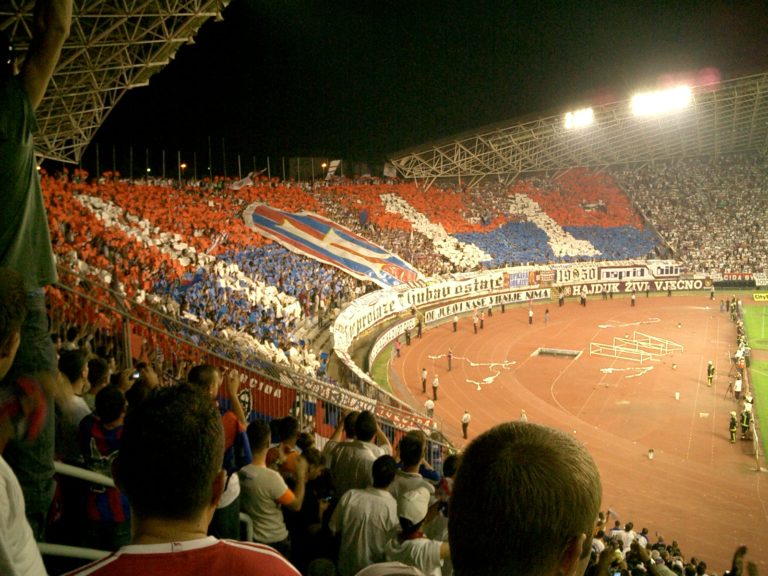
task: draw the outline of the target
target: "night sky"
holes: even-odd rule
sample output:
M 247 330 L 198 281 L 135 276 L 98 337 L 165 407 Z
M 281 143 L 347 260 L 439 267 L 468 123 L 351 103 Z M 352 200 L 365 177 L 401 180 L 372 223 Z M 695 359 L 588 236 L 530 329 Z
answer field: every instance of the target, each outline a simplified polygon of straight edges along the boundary
M 148 87 L 133 90 L 123 98 L 96 136 L 103 157 L 114 143 L 120 158 L 131 145 L 137 157 L 142 149 L 166 149 L 169 156 L 196 150 L 200 158 L 207 158 L 209 136 L 213 142 L 214 165 L 218 164 L 224 139 L 230 168 L 237 153 L 264 166 L 266 156 L 320 156 L 375 160 L 402 149 L 493 123 L 564 111 L 581 104 L 608 102 L 628 97 L 635 89 L 654 86 L 663 75 L 692 75 L 713 67 L 725 79 L 768 70 L 768 3 L 763 0 L 703 1 L 676 0 L 517 2 L 476 0 L 450 1 L 231 0 L 222 23 L 209 22 L 199 31 L 195 44 L 182 46 L 173 62 L 153 78 Z M 92 161 L 95 146 L 91 144 L 83 162 Z

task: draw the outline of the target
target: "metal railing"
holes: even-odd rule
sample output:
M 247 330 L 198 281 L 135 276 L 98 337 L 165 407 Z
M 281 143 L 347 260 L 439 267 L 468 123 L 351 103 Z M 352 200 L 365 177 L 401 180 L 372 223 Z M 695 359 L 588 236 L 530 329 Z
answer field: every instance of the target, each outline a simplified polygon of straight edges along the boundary
M 153 363 L 163 378 L 170 380 L 183 379 L 189 367 L 201 363 L 209 363 L 225 369 L 236 370 L 241 374 L 241 388 L 238 396 L 249 419 L 270 419 L 292 414 L 299 419 L 303 429 L 313 431 L 321 438 L 329 438 L 344 411 L 366 409 L 376 414 L 382 429 L 393 443 L 406 431 L 418 427 L 425 415 L 381 388 L 360 381 L 320 379 L 301 372 L 295 367 L 278 363 L 257 354 L 245 346 L 219 338 L 181 319 L 130 299 L 94 279 L 59 267 L 61 281 L 55 285 L 56 291 L 51 310 L 55 325 L 68 324 L 90 324 L 98 334 L 97 341 L 109 343 L 124 367 L 132 366 L 132 359 L 144 359 Z M 440 433 L 432 429 L 423 429 L 429 441 L 430 464 L 438 469 L 444 456 L 454 449 Z

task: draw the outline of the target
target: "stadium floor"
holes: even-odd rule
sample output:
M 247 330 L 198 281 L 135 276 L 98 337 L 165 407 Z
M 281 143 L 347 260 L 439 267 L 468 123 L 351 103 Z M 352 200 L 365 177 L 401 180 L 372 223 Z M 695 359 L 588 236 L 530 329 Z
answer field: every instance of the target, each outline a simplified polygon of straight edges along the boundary
M 401 350 L 403 356 L 390 364 L 390 379 L 397 394 L 420 407 L 431 392 L 432 378 L 437 371 L 440 383 L 435 415 L 446 435 L 461 447 L 460 417 L 465 409 L 472 413 L 468 440 L 497 423 L 519 418 L 521 408 L 526 410 L 529 420 L 569 431 L 586 444 L 600 467 L 603 483 L 603 509 L 611 508 L 622 521 L 651 529 L 651 541 L 661 534 L 667 542 L 676 539 L 687 558 L 694 555 L 707 562 L 710 570 L 723 574 L 737 545 L 746 544 L 761 570 L 768 570 L 768 494 L 768 474 L 758 472 L 751 441 L 729 442 L 729 411 L 741 409 L 726 393 L 729 384 L 730 356 L 735 350 L 735 326 L 726 312 L 719 312 L 720 293 L 713 302 L 707 293 L 691 295 L 639 294 L 634 308 L 627 297 L 604 301 L 593 296 L 584 308 L 571 298 L 562 309 L 556 303 L 534 304 L 534 324 L 528 325 L 527 306 L 507 308 L 504 315 L 497 308 L 476 336 L 473 332 L 471 317 L 463 317 L 455 334 L 450 322 L 433 328 Z M 681 344 L 684 349 L 653 361 L 638 362 L 602 356 L 590 356 L 590 343 L 612 344 L 615 337 L 632 339 L 635 332 Z M 584 351 L 579 357 L 536 355 L 541 347 Z M 706 385 L 707 361 L 715 363 L 716 374 L 712 388 Z M 420 370 L 428 368 L 427 395 L 421 392 Z M 452 370 L 447 371 L 447 349 L 453 353 Z M 549 309 L 549 323 L 543 321 L 545 307 Z

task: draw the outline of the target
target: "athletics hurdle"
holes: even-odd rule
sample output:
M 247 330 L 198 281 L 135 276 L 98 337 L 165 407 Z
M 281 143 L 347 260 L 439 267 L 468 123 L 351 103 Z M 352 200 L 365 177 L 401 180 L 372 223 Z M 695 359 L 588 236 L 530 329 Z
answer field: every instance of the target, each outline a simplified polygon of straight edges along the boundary
M 642 363 L 648 360 L 654 360 L 653 355 L 644 350 L 622 347 L 608 344 L 604 344 L 595 342 L 590 342 L 590 356 L 594 355 L 608 357 L 623 359 Z
M 660 345 L 624 338 L 614 337 L 613 341 L 613 345 L 618 347 L 644 351 L 650 354 L 652 360 L 660 360 L 662 355 L 666 353 L 665 349 Z
M 647 343 L 648 346 L 659 347 L 664 350 L 663 354 L 670 354 L 676 352 L 683 352 L 684 348 L 682 345 L 669 340 L 649 335 L 636 331 L 633 332 L 633 338 L 639 342 Z

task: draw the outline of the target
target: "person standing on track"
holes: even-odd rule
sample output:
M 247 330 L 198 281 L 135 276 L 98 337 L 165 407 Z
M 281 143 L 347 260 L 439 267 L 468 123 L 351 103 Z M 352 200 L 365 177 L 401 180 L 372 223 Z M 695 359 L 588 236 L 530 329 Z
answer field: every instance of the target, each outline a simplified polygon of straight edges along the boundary
M 740 419 L 741 437 L 742 440 L 746 440 L 748 435 L 750 423 L 751 423 L 751 411 L 746 409 L 746 405 L 743 411 L 742 411 Z
M 467 439 L 468 427 L 471 420 L 471 416 L 469 412 L 465 410 L 461 418 L 462 434 L 464 439 Z

